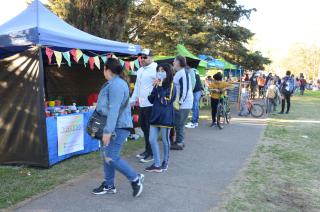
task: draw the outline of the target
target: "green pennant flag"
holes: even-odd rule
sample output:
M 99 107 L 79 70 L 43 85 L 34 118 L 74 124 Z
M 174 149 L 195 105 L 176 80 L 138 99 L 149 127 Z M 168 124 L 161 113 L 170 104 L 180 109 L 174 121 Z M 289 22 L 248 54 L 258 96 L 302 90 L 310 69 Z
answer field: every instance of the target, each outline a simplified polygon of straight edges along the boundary
M 137 58 L 134 62 L 136 68 L 139 69 L 140 67 L 139 60 Z
M 107 62 L 107 56 L 100 56 L 100 57 L 104 64 Z
M 84 66 L 86 67 L 87 64 L 89 60 L 89 57 L 87 55 L 83 54 Z
M 71 63 L 70 54 L 68 50 L 67 52 L 63 52 L 62 54 L 64 58 L 67 62 L 69 67 L 71 67 Z
M 125 62 L 123 60 L 119 59 L 119 61 L 122 67 L 124 66 Z

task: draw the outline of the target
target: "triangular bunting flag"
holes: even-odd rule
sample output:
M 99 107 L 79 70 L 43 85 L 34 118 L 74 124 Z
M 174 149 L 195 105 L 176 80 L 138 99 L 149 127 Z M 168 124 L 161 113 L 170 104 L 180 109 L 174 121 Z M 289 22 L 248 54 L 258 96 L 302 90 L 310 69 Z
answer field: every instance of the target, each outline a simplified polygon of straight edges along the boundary
M 54 51 L 54 56 L 55 54 L 56 61 L 59 67 L 61 66 L 62 57 L 62 53 L 57 51 Z
M 137 58 L 134 62 L 136 68 L 139 69 L 140 67 L 140 65 L 138 60 Z
M 143 57 L 139 56 L 138 59 L 140 66 L 142 66 L 142 58 Z
M 89 61 L 90 69 L 93 70 L 94 70 L 94 66 L 95 60 L 94 62 L 94 57 L 89 57 Z
M 87 55 L 83 54 L 84 66 L 86 67 L 87 64 L 89 60 L 89 57 Z
M 97 68 L 100 70 L 100 61 L 99 56 L 95 56 L 94 58 L 94 62 Z
M 125 65 L 126 70 L 128 70 L 129 72 L 130 68 L 130 63 L 131 62 L 127 61 L 126 60 Z
M 78 63 L 80 59 L 83 55 L 83 52 L 81 50 L 77 49 L 76 52 L 76 62 Z
M 70 53 L 72 56 L 74 61 L 78 62 L 77 57 L 77 52 L 76 54 L 77 50 L 76 49 L 72 49 L 71 51 L 70 49 Z
M 45 52 L 48 58 L 49 65 L 50 63 L 51 65 L 52 58 L 53 52 L 54 54 L 53 50 L 47 47 L 46 46 Z
M 112 58 L 117 59 L 119 58 L 113 54 L 112 53 Z
M 100 56 L 100 57 L 104 64 L 107 62 L 107 56 Z
M 112 54 L 110 52 L 108 55 L 107 53 L 107 58 L 112 58 Z
M 119 59 L 119 61 L 122 67 L 124 66 L 125 62 L 123 60 Z
M 62 54 L 64 58 L 67 62 L 69 67 L 71 67 L 70 53 L 68 52 L 63 52 Z
M 134 61 L 131 61 L 130 63 L 130 67 L 133 72 L 134 70 Z

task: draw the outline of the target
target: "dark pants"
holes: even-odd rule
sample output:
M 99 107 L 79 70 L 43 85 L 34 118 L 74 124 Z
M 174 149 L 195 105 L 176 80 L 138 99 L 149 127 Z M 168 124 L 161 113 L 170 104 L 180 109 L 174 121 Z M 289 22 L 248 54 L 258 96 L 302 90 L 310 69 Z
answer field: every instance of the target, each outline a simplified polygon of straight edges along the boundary
M 187 119 L 190 112 L 190 109 L 181 109 L 177 111 L 175 111 L 175 124 L 176 138 L 175 142 L 179 144 L 185 143 L 184 142 L 184 130 Z
M 291 104 L 291 94 L 290 92 L 286 92 L 282 94 L 284 98 L 282 98 L 282 108 L 281 112 L 283 113 L 285 108 L 285 104 L 287 103 L 287 111 L 285 112 L 289 113 Z
M 150 118 L 152 110 L 152 107 L 140 107 L 139 114 L 139 119 L 141 127 L 142 130 L 144 134 L 145 144 L 145 150 L 148 154 L 152 155 L 152 151 L 151 146 L 149 141 L 150 123 Z
M 249 98 L 254 99 L 255 99 L 256 91 L 256 86 L 251 85 L 251 97 Z
M 215 123 L 216 122 L 217 108 L 219 103 L 219 99 L 215 99 L 211 98 L 211 111 L 212 119 L 212 123 Z

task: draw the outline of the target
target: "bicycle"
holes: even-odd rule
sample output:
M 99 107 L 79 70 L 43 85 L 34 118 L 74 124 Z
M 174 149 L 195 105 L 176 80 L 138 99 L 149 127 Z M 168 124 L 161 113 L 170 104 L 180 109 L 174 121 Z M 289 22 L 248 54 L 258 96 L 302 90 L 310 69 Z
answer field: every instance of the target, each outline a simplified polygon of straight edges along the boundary
M 217 127 L 218 125 L 219 129 L 223 129 L 225 125 L 225 123 L 229 124 L 231 119 L 231 112 L 229 104 L 228 97 L 227 96 L 223 96 L 222 98 L 221 96 L 219 103 L 217 107 Z
M 265 112 L 264 107 L 262 104 L 255 102 L 254 104 L 249 98 L 248 103 L 248 107 L 249 115 L 250 113 L 253 117 L 258 118 L 262 117 L 264 113 Z

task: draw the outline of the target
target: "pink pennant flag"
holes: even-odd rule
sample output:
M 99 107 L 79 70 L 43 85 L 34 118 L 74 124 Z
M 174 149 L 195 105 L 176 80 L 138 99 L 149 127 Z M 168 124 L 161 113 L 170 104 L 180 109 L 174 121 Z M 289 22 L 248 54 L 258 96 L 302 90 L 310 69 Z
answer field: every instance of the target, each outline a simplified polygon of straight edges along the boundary
M 107 58 L 112 58 L 112 54 L 110 52 L 108 55 L 107 53 Z
M 54 51 L 51 49 L 47 47 L 46 46 L 45 52 L 48 58 L 49 64 L 51 64 L 52 58 L 53 53 L 54 55 Z
M 130 63 L 131 62 L 127 61 L 125 63 L 126 70 L 130 71 L 128 70 L 130 70 Z
M 77 50 L 76 49 L 72 49 L 71 51 L 70 49 L 70 54 L 71 54 L 75 62 L 76 61 L 78 64 L 77 55 Z
M 143 57 L 139 56 L 138 59 L 140 66 L 142 66 L 142 58 Z
M 94 57 L 90 57 L 89 60 L 90 69 L 93 70 L 94 70 L 94 66 L 95 60 L 94 62 Z

